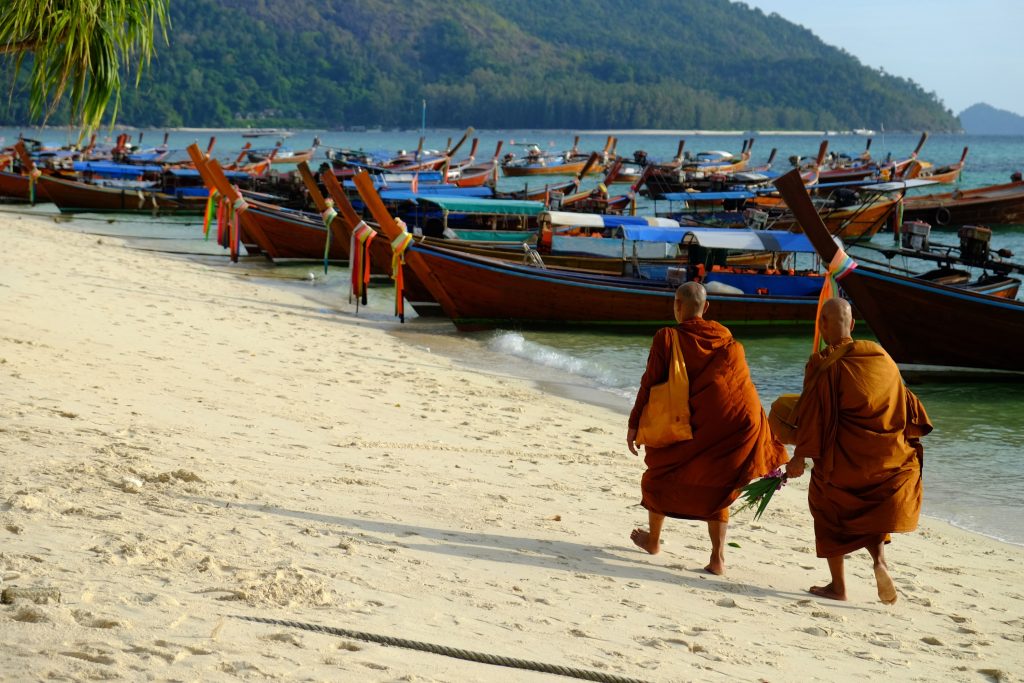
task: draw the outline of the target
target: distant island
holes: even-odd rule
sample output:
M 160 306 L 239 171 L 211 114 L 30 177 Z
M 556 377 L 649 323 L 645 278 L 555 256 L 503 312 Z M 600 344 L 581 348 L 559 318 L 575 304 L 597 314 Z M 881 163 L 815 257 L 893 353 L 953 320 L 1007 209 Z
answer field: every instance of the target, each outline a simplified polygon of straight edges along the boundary
M 965 132 L 969 134 L 982 135 L 1024 135 L 1024 116 L 996 108 L 984 103 L 977 103 L 960 113 L 959 118 Z

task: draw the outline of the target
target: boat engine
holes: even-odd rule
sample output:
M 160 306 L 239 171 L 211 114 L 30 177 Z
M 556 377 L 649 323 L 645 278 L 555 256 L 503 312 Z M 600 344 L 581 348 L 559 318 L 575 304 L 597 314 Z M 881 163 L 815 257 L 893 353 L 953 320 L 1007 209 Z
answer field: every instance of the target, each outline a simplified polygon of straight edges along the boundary
M 832 199 L 836 208 L 843 208 L 861 203 L 860 196 L 858 192 L 849 188 L 839 188 L 832 194 Z
M 974 265 L 981 265 L 988 261 L 989 253 L 989 246 L 991 239 L 991 229 L 983 226 L 963 226 L 958 231 L 960 242 L 961 257 L 967 263 Z
M 917 251 L 929 251 L 929 238 L 931 227 L 928 223 L 921 221 L 906 221 L 901 225 L 902 245 L 905 249 Z

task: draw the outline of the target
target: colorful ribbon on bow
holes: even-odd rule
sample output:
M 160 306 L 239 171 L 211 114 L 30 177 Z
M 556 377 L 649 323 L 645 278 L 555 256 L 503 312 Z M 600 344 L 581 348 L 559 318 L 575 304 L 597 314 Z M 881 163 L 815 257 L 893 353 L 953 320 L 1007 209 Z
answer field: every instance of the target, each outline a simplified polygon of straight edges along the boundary
M 327 274 L 328 270 L 328 261 L 332 235 L 331 226 L 333 220 L 338 214 L 334 207 L 333 199 L 325 199 L 326 208 L 321 214 L 322 219 L 326 229 L 326 236 L 324 252 L 324 273 Z
M 204 213 L 203 232 L 204 236 L 204 240 L 208 240 L 211 223 L 216 220 L 218 205 L 218 195 L 216 190 L 211 190 L 208 199 Z
M 364 221 L 360 221 L 353 230 L 350 245 L 350 256 L 351 286 L 349 299 L 350 303 L 355 299 L 357 311 L 360 303 L 367 305 L 367 287 L 370 280 L 370 267 L 369 248 L 377 233 L 368 225 Z
M 43 173 L 37 168 L 33 168 L 28 172 L 29 184 L 29 200 L 31 205 L 35 206 L 35 185 L 37 180 Z
M 391 242 L 392 252 L 392 277 L 395 282 L 395 313 L 404 324 L 404 280 L 403 269 L 405 252 L 413 241 L 413 237 L 407 230 L 406 224 L 400 219 L 396 219 L 396 223 L 403 231 Z
M 815 320 L 815 332 L 813 346 L 813 353 L 822 350 L 824 343 L 821 334 L 819 319 L 822 307 L 827 300 L 838 297 L 839 293 L 838 281 L 842 279 L 857 267 L 856 263 L 843 249 L 839 248 L 830 263 L 820 295 Z

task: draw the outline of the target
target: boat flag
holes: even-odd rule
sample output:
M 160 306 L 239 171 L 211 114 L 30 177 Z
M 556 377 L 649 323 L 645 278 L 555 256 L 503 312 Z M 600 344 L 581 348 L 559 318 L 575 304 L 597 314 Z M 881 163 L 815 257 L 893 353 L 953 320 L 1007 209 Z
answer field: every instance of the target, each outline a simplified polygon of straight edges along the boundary
M 405 262 L 404 253 L 409 247 L 413 240 L 412 235 L 407 230 L 406 224 L 400 219 L 396 219 L 395 223 L 401 230 L 401 234 L 391 242 L 392 252 L 392 278 L 395 282 L 395 314 L 404 324 L 404 283 L 403 266 Z
M 216 215 L 219 201 L 217 191 L 214 189 L 210 191 L 204 215 L 204 222 L 203 226 L 204 240 L 208 240 L 211 224 L 216 221 Z
M 328 272 L 328 264 L 332 233 L 331 226 L 334 218 L 338 215 L 334 207 L 333 200 L 327 199 L 325 202 L 326 208 L 321 214 L 322 219 L 326 229 L 326 235 L 324 253 L 323 259 L 324 263 L 324 270 L 325 276 Z
M 350 246 L 350 258 L 351 286 L 349 298 L 350 302 L 355 301 L 357 314 L 360 303 L 367 305 L 367 287 L 370 280 L 370 270 L 371 266 L 369 252 L 371 242 L 376 237 L 376 233 L 371 227 L 361 220 L 352 231 Z
M 856 268 L 858 264 L 840 247 L 837 251 L 829 265 L 823 284 L 819 299 L 815 321 L 815 330 L 813 346 L 813 352 L 816 353 L 824 348 L 824 340 L 821 335 L 819 320 L 822 306 L 829 299 L 839 297 L 838 281 L 842 279 Z

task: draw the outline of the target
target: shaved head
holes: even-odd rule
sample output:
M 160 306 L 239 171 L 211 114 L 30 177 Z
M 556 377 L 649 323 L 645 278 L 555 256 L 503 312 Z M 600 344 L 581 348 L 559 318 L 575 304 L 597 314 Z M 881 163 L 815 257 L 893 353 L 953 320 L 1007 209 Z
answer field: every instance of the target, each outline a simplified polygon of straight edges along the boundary
M 847 300 L 840 298 L 832 298 L 827 300 L 822 304 L 819 319 L 819 326 L 822 336 L 827 344 L 831 346 L 837 343 L 842 339 L 850 336 L 854 323 L 851 305 Z
M 678 287 L 675 293 L 674 307 L 677 321 L 681 322 L 692 318 L 702 317 L 707 308 L 707 297 L 705 288 L 702 284 L 695 282 L 686 282 Z

